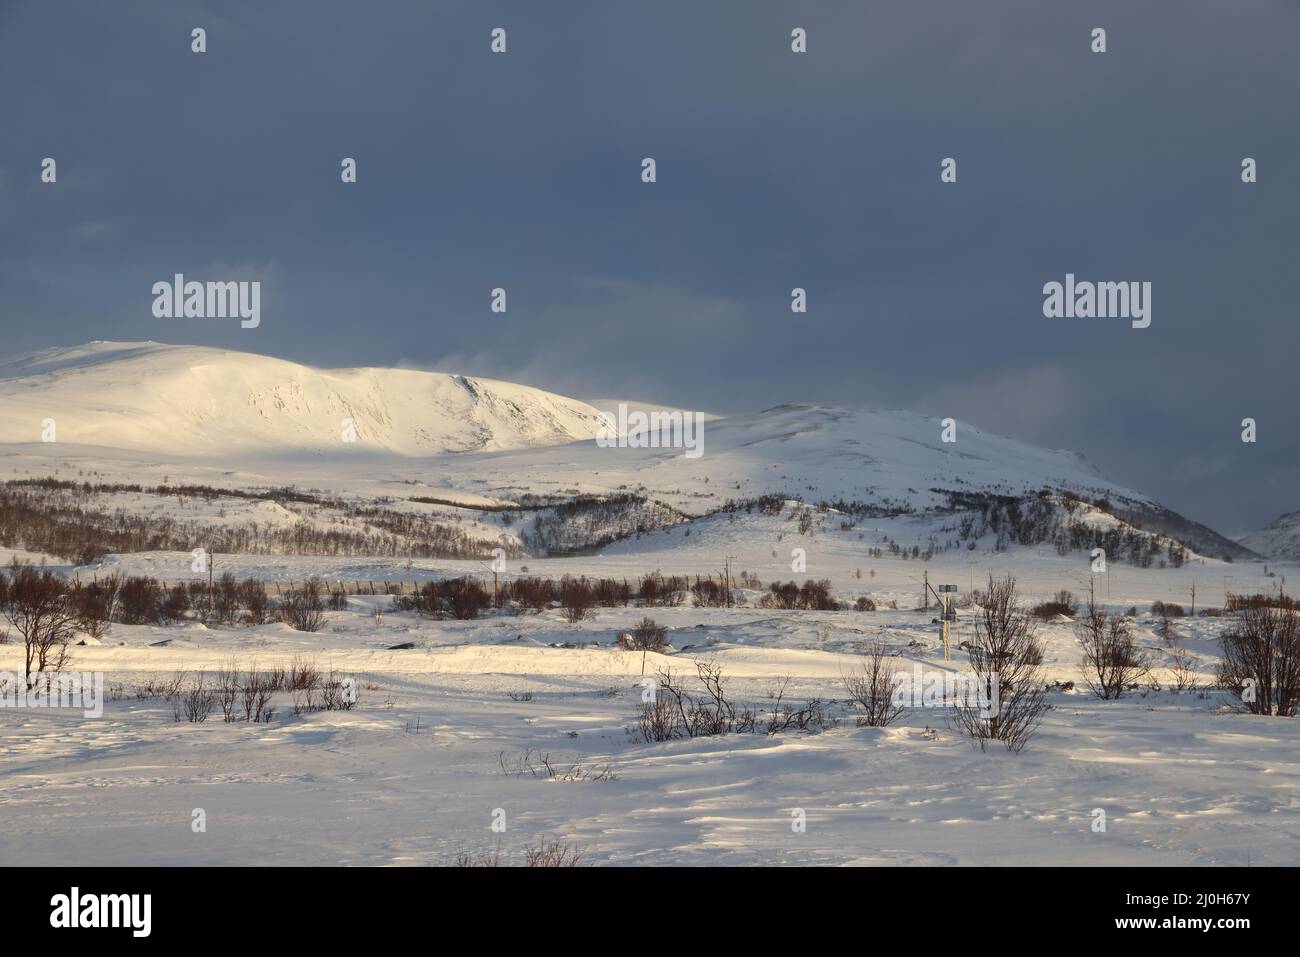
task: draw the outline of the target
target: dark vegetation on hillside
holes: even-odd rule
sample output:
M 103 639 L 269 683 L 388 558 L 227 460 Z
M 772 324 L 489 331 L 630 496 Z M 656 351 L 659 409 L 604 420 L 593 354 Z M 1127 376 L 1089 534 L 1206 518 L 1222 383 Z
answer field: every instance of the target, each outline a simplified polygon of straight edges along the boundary
M 0 544 L 49 553 L 82 566 L 106 554 L 145 551 L 189 551 L 199 547 L 222 553 L 484 559 L 497 547 L 510 558 L 590 555 L 617 541 L 645 536 L 688 521 L 690 517 L 665 504 L 628 491 L 608 496 L 574 495 L 565 499 L 524 495 L 513 505 L 468 505 L 430 496 L 361 502 L 293 488 L 227 489 L 195 484 L 157 485 L 91 483 L 45 478 L 8 481 L 0 486 Z M 951 513 L 951 521 L 926 543 L 902 545 L 888 538 L 866 546 L 868 556 L 926 560 L 955 548 L 974 549 L 991 537 L 993 550 L 1049 544 L 1061 554 L 1102 548 L 1108 561 L 1147 567 L 1180 567 L 1188 558 L 1188 546 L 1165 530 L 1189 531 L 1205 552 L 1230 559 L 1247 551 L 1167 510 L 1139 510 L 1100 499 L 1088 503 L 1068 493 L 1041 492 L 1023 496 L 930 489 L 946 499 L 938 514 Z M 834 522 L 840 532 L 853 532 L 862 521 L 914 513 L 910 504 L 828 501 L 807 505 L 796 496 L 767 495 L 726 502 L 714 515 L 787 515 L 800 535 L 810 535 Z M 299 515 L 294 522 L 217 522 L 112 505 L 107 496 L 148 495 L 185 502 L 274 502 Z M 460 525 L 476 512 L 505 529 L 517 528 L 522 547 L 506 535 Z M 1083 519 L 1090 508 L 1121 519 L 1114 527 L 1099 527 Z M 401 508 L 407 502 L 439 506 L 449 510 L 436 516 Z

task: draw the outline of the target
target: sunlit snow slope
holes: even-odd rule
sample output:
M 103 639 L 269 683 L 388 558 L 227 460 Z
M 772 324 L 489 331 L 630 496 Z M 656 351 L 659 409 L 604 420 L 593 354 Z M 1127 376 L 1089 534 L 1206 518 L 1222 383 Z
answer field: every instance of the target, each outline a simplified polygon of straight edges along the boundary
M 399 369 L 364 368 L 324 370 L 265 356 L 213 348 L 145 343 L 94 342 L 80 347 L 50 349 L 0 363 L 0 443 L 41 441 L 44 419 L 53 419 L 58 441 L 185 455 L 236 455 L 247 451 L 272 454 L 340 448 L 347 418 L 355 423 L 358 448 L 411 455 L 514 448 L 561 443 L 594 436 L 600 423 L 598 410 L 584 403 L 526 386 L 464 376 Z

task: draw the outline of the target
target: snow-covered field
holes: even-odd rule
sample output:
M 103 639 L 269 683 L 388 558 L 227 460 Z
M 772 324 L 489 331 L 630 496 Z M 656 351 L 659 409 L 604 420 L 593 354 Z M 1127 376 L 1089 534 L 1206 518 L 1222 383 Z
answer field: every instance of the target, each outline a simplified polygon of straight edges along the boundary
M 1105 703 L 1080 690 L 1052 692 L 1052 710 L 1025 752 L 980 751 L 947 725 L 943 709 L 916 709 L 890 728 L 859 728 L 841 704 L 838 727 L 814 732 L 754 733 L 646 744 L 630 735 L 640 708 L 642 655 L 617 649 L 613 638 L 641 618 L 642 609 L 603 609 L 576 626 L 552 612 L 438 622 L 388 610 L 390 598 L 363 596 L 311 635 L 278 624 L 239 628 L 115 626 L 101 644 L 75 647 L 75 669 L 104 672 L 110 694 L 102 718 L 55 710 L 0 711 L 0 863 L 446 864 L 463 854 L 496 851 L 511 862 L 544 839 L 564 839 L 597 864 L 811 863 L 826 864 L 1300 864 L 1300 724 L 1225 712 L 1220 691 L 1143 692 Z M 678 607 L 649 610 L 670 631 L 671 653 L 647 656 L 646 673 L 665 663 L 690 673 L 695 658 L 721 664 L 733 696 L 762 709 L 783 677 L 789 699 L 845 699 L 841 679 L 866 641 L 881 638 L 898 654 L 898 666 L 961 667 L 943 662 L 931 611 L 808 612 Z M 225 663 L 271 668 L 308 658 L 356 679 L 360 690 L 354 710 L 292 714 L 290 693 L 278 694 L 270 723 L 176 722 L 168 701 L 135 698 L 134 688 L 182 669 L 211 674 Z M 1077 649 L 1069 623 L 1042 624 L 1048 678 L 1078 681 Z M 1206 681 L 1216 658 L 1218 620 L 1177 620 L 1180 645 L 1199 657 Z M 530 752 L 566 772 L 575 764 L 588 770 L 571 782 L 518 773 Z M 1136 620 L 1142 642 L 1171 664 L 1148 615 Z M 1155 581 L 1122 586 L 1122 604 L 1154 592 Z M 20 667 L 20 648 L 0 645 L 0 669 Z M 904 579 L 886 566 L 879 575 L 905 595 Z M 1106 813 L 1106 832 L 1093 831 L 1096 808 Z M 201 807 L 207 830 L 195 833 L 190 822 Z M 791 828 L 800 809 L 807 829 Z

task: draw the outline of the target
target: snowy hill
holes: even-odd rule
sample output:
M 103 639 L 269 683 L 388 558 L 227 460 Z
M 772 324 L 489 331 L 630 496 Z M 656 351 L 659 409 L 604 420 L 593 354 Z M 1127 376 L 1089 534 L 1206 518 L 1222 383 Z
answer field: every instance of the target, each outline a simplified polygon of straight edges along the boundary
M 534 495 L 554 503 L 582 495 L 658 501 L 685 517 L 712 514 L 728 503 L 766 496 L 844 504 L 856 513 L 899 514 L 1000 509 L 994 500 L 1030 497 L 1045 489 L 1104 504 L 1104 511 L 1131 527 L 1176 538 L 1203 556 L 1253 557 L 1248 549 L 1163 507 L 1145 495 L 1110 481 L 1074 451 L 1040 449 L 957 421 L 945 436 L 944 421 L 912 412 L 791 404 L 727 418 L 702 415 L 690 449 L 595 441 L 605 422 L 614 420 L 616 401 L 591 404 L 518 384 L 424 371 L 371 368 L 322 370 L 270 357 L 213 348 L 142 343 L 97 342 L 0 361 L 0 444 L 20 445 L 26 475 L 53 474 L 66 467 L 131 484 L 176 479 L 255 488 L 303 484 L 302 457 L 313 456 L 311 486 L 374 499 L 400 490 L 430 499 L 505 507 Z M 53 420 L 58 442 L 40 442 L 45 421 Z M 349 421 L 355 424 L 356 442 L 342 439 Z M 638 411 L 656 411 L 642 403 L 622 403 Z
M 1270 559 L 1290 561 L 1300 561 L 1300 512 L 1292 512 L 1281 515 L 1265 528 L 1245 535 L 1240 540 L 1240 544 Z
M 598 411 L 587 404 L 525 386 L 464 376 L 411 370 L 368 368 L 323 370 L 265 356 L 213 348 L 145 343 L 94 342 L 80 347 L 50 349 L 0 363 L 0 443 L 40 441 L 43 419 L 54 419 L 57 441 L 190 456 L 293 453 L 342 449 L 346 418 L 355 423 L 356 448 L 408 455 L 503 449 L 552 444 L 593 437 L 600 424 Z
M 709 511 L 726 499 L 778 493 L 811 501 L 839 499 L 917 511 L 948 504 L 948 492 L 1018 496 L 1046 488 L 1070 490 L 1088 499 L 1107 497 L 1153 506 L 1147 496 L 1109 481 L 1076 452 L 1041 449 L 958 422 L 954 443 L 943 442 L 941 420 L 912 412 L 849 409 L 816 405 L 782 405 L 758 413 L 705 421 L 702 430 L 702 455 L 692 459 L 679 448 L 600 448 L 595 442 L 475 456 L 474 473 L 487 488 L 520 475 L 545 476 L 554 483 L 596 494 L 626 487 L 670 496 L 678 506 L 695 513 Z

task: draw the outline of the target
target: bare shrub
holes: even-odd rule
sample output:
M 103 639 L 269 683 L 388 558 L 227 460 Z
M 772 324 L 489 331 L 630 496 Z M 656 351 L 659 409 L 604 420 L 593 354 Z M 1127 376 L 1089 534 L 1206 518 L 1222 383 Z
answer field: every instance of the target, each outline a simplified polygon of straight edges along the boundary
M 562 614 L 565 620 L 575 624 L 591 617 L 595 604 L 594 592 L 590 584 L 584 579 L 573 579 L 566 577 L 560 584 Z
M 491 605 L 491 600 L 487 592 L 477 580 L 467 576 L 445 582 L 448 595 L 448 607 L 452 616 L 459 620 L 468 620 L 477 618 L 479 613 Z
M 184 688 L 187 672 L 182 669 L 175 672 L 168 678 L 151 677 L 144 682 L 133 686 L 133 693 L 137 700 L 143 700 L 161 699 L 173 701 L 180 696 Z
M 239 670 L 236 662 L 232 660 L 223 665 L 217 672 L 216 681 L 216 691 L 223 715 L 224 723 L 232 723 L 235 719 L 235 709 L 240 691 Z
M 838 722 L 829 715 L 826 703 L 819 698 L 813 698 L 801 706 L 797 707 L 788 702 L 785 697 L 791 678 L 784 675 L 770 695 L 772 701 L 765 727 L 766 735 L 771 736 L 789 730 L 823 730 L 833 726 Z
M 577 867 L 584 858 L 584 852 L 560 840 L 549 841 L 543 838 L 537 847 L 526 847 L 524 851 L 523 864 L 527 867 Z M 456 859 L 456 865 L 460 867 L 495 867 L 508 866 L 503 860 L 501 847 L 498 845 L 495 849 L 479 853 L 461 852 Z
M 860 596 L 855 602 L 854 606 L 855 610 L 862 612 L 869 611 L 877 611 L 877 604 L 870 598 L 866 596 Z
M 245 674 L 241 692 L 244 720 L 256 723 L 270 720 L 270 703 L 275 689 L 272 681 L 265 675 L 252 668 Z
M 1043 648 L 1036 636 L 1035 620 L 1020 606 L 1014 577 L 997 580 L 990 576 L 987 590 L 979 595 L 979 609 L 974 618 L 975 637 L 967 646 L 969 661 L 976 680 L 987 690 L 990 702 L 996 689 L 997 706 L 991 716 L 968 698 L 959 701 L 949 712 L 951 722 L 984 750 L 990 741 L 1000 741 L 1009 751 L 1018 752 L 1024 748 L 1040 724 L 1047 705 L 1040 668 L 1043 658 Z
M 667 695 L 657 693 L 643 704 L 635 733 L 636 738 L 647 743 L 668 741 L 684 736 L 681 719 L 675 699 Z M 661 685 L 664 679 L 661 673 L 660 679 Z
M 904 712 L 903 704 L 894 700 L 895 670 L 883 644 L 877 641 L 868 645 L 861 658 L 857 671 L 843 675 L 842 679 L 850 702 L 858 712 L 857 726 L 883 727 L 888 725 Z
M 201 723 L 205 722 L 217 703 L 217 694 L 206 685 L 204 673 L 200 671 L 193 677 L 191 685 L 187 691 L 173 700 L 175 717 L 179 721 L 181 708 L 186 720 L 192 723 Z
M 558 594 L 553 581 L 538 577 L 523 577 L 508 583 L 506 590 L 506 597 L 517 602 L 524 608 L 534 611 L 540 611 L 548 607 L 554 601 L 558 601 Z
M 249 578 L 240 584 L 238 590 L 238 602 L 244 607 L 244 622 L 249 625 L 262 625 L 271 620 L 273 611 L 272 604 L 266 592 L 265 585 L 260 581 Z
M 285 687 L 289 691 L 315 690 L 319 687 L 321 680 L 321 673 L 314 659 L 310 659 L 303 656 L 295 656 L 291 662 Z
M 1292 599 L 1283 593 L 1279 592 L 1274 594 L 1257 593 L 1252 595 L 1230 594 L 1226 597 L 1225 611 L 1229 613 L 1237 612 L 1250 607 L 1272 607 L 1296 610 L 1300 610 L 1300 600 Z
M 758 711 L 754 707 L 740 706 L 727 696 L 721 667 L 711 662 L 696 661 L 696 676 L 701 690 L 691 692 L 669 666 L 658 670 L 656 692 L 644 702 L 633 735 L 639 740 L 649 743 L 686 737 L 690 738 L 753 732 L 766 729 L 769 734 L 788 729 L 817 730 L 833 727 L 835 723 L 825 702 L 815 698 L 798 707 L 785 703 L 784 694 L 789 678 L 777 687 L 766 724 L 760 724 Z
M 170 623 L 181 621 L 191 607 L 190 591 L 185 584 L 177 583 L 167 593 L 162 600 L 159 610 L 162 621 Z
M 689 705 L 686 712 L 689 737 L 714 736 L 730 733 L 736 727 L 737 709 L 727 698 L 724 691 L 722 669 L 717 663 L 696 661 L 697 676 L 704 688 L 704 693 L 699 699 L 688 699 Z M 752 719 L 748 726 L 754 725 Z
M 292 590 L 283 599 L 280 606 L 280 613 L 282 620 L 295 630 L 314 633 L 320 630 L 324 621 L 324 605 L 322 583 L 315 578 L 304 583 L 300 588 Z
M 608 765 L 593 766 L 585 764 L 580 757 L 568 762 L 553 760 L 550 754 L 536 751 L 530 748 L 516 758 L 508 758 L 504 751 L 499 754 L 499 763 L 504 773 L 516 776 L 526 776 L 558 782 L 599 781 L 619 781 L 619 775 Z
M 157 624 L 161 622 L 161 591 L 157 582 L 152 578 L 133 576 L 125 579 L 121 585 L 117 604 L 119 619 L 123 624 L 135 625 L 144 624 Z
M 1172 686 L 1176 693 L 1196 688 L 1199 677 L 1200 658 L 1177 646 L 1173 646 L 1172 653 L 1174 658 L 1173 679 Z
M 701 578 L 697 577 L 690 590 L 693 597 L 693 604 L 697 607 L 726 607 L 729 603 L 730 597 L 727 589 L 722 581 L 716 581 L 712 578 Z
M 483 587 L 473 578 L 466 576 L 459 578 L 428 582 L 421 589 L 419 595 L 409 604 L 421 613 L 439 619 L 451 616 L 459 620 L 469 620 L 477 618 L 480 612 L 491 605 L 491 598 Z M 399 605 L 407 605 L 405 601 L 399 599 Z
M 327 711 L 340 710 L 344 711 L 351 710 L 358 701 L 357 683 L 351 679 L 340 676 L 335 670 L 331 669 L 321 685 L 322 699 L 321 707 Z
M 213 592 L 213 613 L 216 620 L 223 624 L 233 624 L 238 617 L 240 606 L 240 587 L 233 574 L 227 572 L 222 575 L 215 584 Z
M 839 606 L 832 594 L 829 580 L 807 580 L 802 587 L 793 581 L 785 583 L 773 582 L 769 587 L 769 592 L 759 599 L 759 607 L 795 610 L 836 610 Z
M 83 632 L 93 638 L 100 639 L 109 631 L 115 609 L 120 582 L 119 576 L 113 575 L 101 582 L 94 582 L 87 584 L 75 584 L 71 587 L 69 599 L 77 608 L 76 626 Z
M 638 585 L 637 594 L 642 607 L 650 607 L 654 606 L 673 607 L 680 605 L 684 600 L 689 585 L 685 578 L 676 576 L 664 576 L 658 571 L 641 578 Z
M 1300 616 L 1294 607 L 1280 607 L 1258 604 L 1239 605 L 1230 629 L 1222 638 L 1222 659 L 1218 672 L 1220 686 L 1234 690 L 1247 711 L 1254 714 L 1291 717 L 1300 709 Z
M 626 580 L 622 581 L 606 578 L 602 578 L 595 581 L 593 587 L 595 603 L 601 607 L 611 607 L 626 606 L 630 600 L 630 589 Z
M 501 850 L 499 846 L 492 851 L 482 852 L 476 855 L 469 852 L 462 852 L 457 858 L 457 867 L 500 867 L 502 862 Z
M 537 847 L 525 849 L 525 866 L 530 868 L 539 867 L 577 867 L 584 858 L 584 852 L 560 840 L 547 841 L 544 837 Z
M 1079 604 L 1077 600 L 1069 590 L 1062 589 L 1058 591 L 1051 601 L 1040 603 L 1033 608 L 1032 613 L 1039 619 L 1046 620 L 1061 614 L 1072 619 L 1079 612 Z

